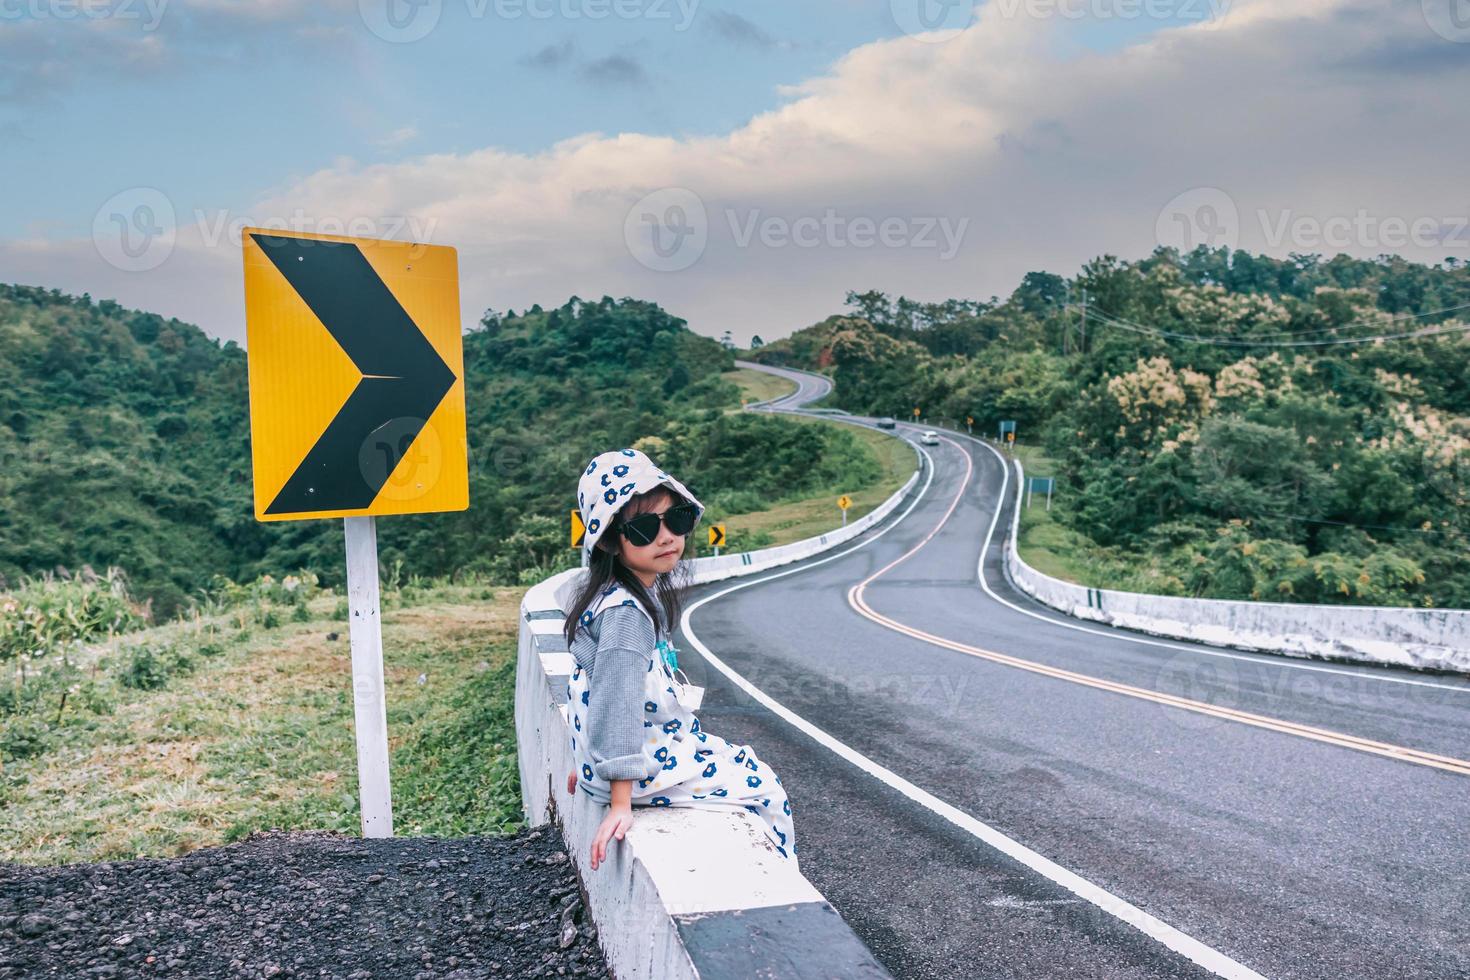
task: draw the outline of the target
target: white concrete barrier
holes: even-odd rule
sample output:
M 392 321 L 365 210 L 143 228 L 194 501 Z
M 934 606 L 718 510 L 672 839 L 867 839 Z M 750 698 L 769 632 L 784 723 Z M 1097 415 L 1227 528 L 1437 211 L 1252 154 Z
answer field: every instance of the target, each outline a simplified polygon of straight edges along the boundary
M 1227 647 L 1301 657 L 1340 660 L 1470 674 L 1470 610 L 1311 604 L 1190 598 L 1091 588 L 1061 580 L 1037 571 L 1020 557 L 1016 546 L 1025 480 L 1022 464 L 1017 458 L 1015 511 L 1005 553 L 1008 575 L 1016 587 L 1039 601 L 1068 615 L 1161 636 Z
M 773 849 L 756 815 L 678 808 L 638 807 L 634 825 L 622 841 L 609 844 L 607 863 L 592 871 L 587 851 L 606 810 L 583 793 L 566 794 L 566 775 L 573 770 L 565 690 L 574 661 L 562 633 L 567 603 L 584 569 L 561 572 L 527 590 L 521 606 L 515 711 L 523 812 L 529 825 L 557 821 L 586 889 L 591 913 L 610 967 L 619 980 L 770 976 L 788 978 L 887 978 L 891 977 L 813 885 Z M 860 534 L 889 515 L 918 483 L 918 472 L 874 511 L 840 529 L 782 546 L 690 561 L 691 583 L 698 584 L 759 572 L 828 550 Z

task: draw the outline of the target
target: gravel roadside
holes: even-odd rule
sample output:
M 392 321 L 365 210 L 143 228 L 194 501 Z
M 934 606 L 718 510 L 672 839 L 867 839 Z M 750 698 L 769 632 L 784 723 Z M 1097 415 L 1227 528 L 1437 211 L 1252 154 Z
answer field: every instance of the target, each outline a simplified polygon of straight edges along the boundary
M 609 976 L 563 837 L 553 825 L 515 835 L 370 840 L 321 831 L 256 833 L 232 845 L 201 849 L 177 858 L 46 866 L 0 865 L 0 978 L 162 976 L 196 978 L 431 978 Z

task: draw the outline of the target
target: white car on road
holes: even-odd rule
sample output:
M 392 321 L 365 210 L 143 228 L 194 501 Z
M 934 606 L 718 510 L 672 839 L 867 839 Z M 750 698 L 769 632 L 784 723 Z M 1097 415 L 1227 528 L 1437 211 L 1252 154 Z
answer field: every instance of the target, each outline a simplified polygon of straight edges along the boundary
M 925 445 L 939 445 L 939 440 L 936 431 L 932 430 L 925 430 L 921 436 L 920 442 Z

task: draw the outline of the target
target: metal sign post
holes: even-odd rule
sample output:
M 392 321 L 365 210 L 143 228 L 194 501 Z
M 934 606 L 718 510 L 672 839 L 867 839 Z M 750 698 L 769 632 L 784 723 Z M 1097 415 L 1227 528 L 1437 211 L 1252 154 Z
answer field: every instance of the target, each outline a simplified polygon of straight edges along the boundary
M 1002 420 L 999 424 L 999 429 L 1000 437 L 1009 455 L 1012 451 L 1015 437 L 1016 424 L 1016 420 Z
M 1047 495 L 1046 502 L 1046 508 L 1049 512 L 1052 492 L 1054 485 L 1055 477 L 1027 477 L 1026 484 L 1026 496 L 1025 507 L 1029 510 L 1035 483 L 1042 482 Z
M 380 592 L 375 517 L 344 517 L 354 711 L 362 833 L 365 838 L 393 837 L 393 830 L 380 614 Z

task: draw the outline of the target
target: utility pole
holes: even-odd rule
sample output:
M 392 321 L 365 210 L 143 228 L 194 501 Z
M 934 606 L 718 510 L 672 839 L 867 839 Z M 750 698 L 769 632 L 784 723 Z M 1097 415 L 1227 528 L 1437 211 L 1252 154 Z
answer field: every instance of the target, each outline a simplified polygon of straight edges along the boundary
M 1062 339 L 1063 355 L 1065 358 L 1068 354 L 1068 345 L 1070 331 L 1069 316 L 1071 308 L 1071 292 L 1070 281 L 1066 285 L 1066 296 L 1064 306 L 1064 310 L 1065 314 L 1062 321 L 1062 329 L 1063 335 Z
M 1087 310 L 1088 298 L 1087 291 L 1084 287 L 1082 291 L 1081 324 L 1080 323 L 1081 332 L 1081 353 L 1086 354 L 1086 343 Z

